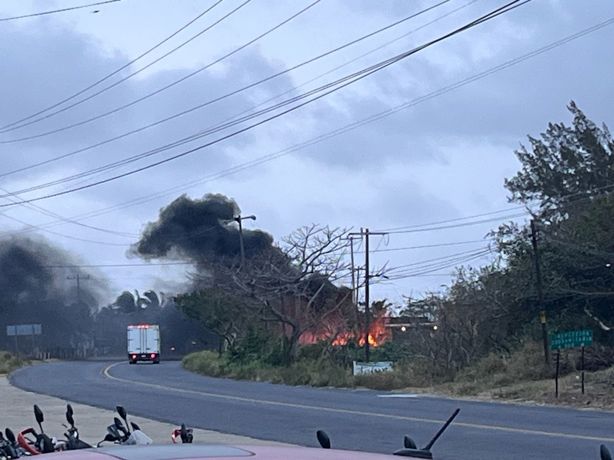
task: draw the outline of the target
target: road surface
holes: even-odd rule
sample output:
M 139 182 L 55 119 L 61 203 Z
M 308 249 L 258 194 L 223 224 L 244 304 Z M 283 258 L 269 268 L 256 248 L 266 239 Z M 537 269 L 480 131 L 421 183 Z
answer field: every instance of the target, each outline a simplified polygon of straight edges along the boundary
M 104 408 L 111 408 L 120 403 L 134 414 L 166 422 L 179 423 L 184 422 L 193 427 L 311 446 L 316 446 L 315 431 L 322 428 L 329 433 L 334 447 L 348 449 L 390 453 L 402 446 L 403 435 L 408 434 L 419 444 L 425 444 L 457 406 L 461 411 L 455 422 L 432 449 L 436 459 L 583 459 L 598 459 L 599 444 L 604 443 L 614 450 L 614 413 L 608 412 L 452 400 L 445 398 L 404 395 L 366 390 L 320 389 L 204 377 L 184 371 L 178 362 L 164 362 L 159 365 L 92 362 L 58 362 L 27 367 L 16 371 L 11 377 L 11 382 L 20 388 Z

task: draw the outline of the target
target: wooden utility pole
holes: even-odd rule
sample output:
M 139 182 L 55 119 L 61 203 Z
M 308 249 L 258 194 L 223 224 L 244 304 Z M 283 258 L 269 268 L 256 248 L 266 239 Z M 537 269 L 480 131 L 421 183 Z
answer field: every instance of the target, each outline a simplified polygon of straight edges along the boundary
M 77 299 L 78 305 L 81 305 L 81 294 L 80 281 L 83 280 L 89 280 L 91 276 L 87 275 L 80 275 L 78 272 L 76 275 L 67 277 L 68 280 L 76 280 L 77 288 Z
M 256 216 L 252 215 L 243 217 L 240 215 L 237 216 L 232 219 L 238 223 L 239 231 L 240 253 L 241 260 L 240 261 L 240 268 L 242 268 L 245 262 L 245 251 L 243 235 L 243 230 L 242 221 L 246 219 L 256 220 Z
M 352 296 L 352 300 L 355 305 L 358 303 L 358 295 L 357 291 L 358 279 L 355 274 L 356 271 L 361 269 L 355 267 L 354 250 L 354 246 L 353 242 L 355 238 L 355 235 L 351 236 L 348 236 L 347 239 L 350 243 L 350 251 L 351 273 L 351 282 Z
M 534 257 L 535 283 L 540 311 L 539 315 L 542 331 L 544 355 L 546 365 L 549 366 L 550 362 L 550 357 L 547 328 L 546 319 L 546 312 L 544 306 L 543 292 L 540 261 L 537 237 L 537 228 L 534 218 L 531 222 L 531 234 Z
M 370 314 L 370 278 L 373 276 L 370 274 L 369 259 L 369 244 L 370 236 L 377 235 L 387 235 L 383 232 L 370 232 L 368 228 L 361 229 L 360 233 L 352 233 L 348 236 L 355 236 L 359 235 L 365 238 L 365 276 L 364 274 L 365 282 L 365 330 L 364 334 L 365 348 L 365 362 L 370 362 L 370 344 L 369 342 L 371 321 Z

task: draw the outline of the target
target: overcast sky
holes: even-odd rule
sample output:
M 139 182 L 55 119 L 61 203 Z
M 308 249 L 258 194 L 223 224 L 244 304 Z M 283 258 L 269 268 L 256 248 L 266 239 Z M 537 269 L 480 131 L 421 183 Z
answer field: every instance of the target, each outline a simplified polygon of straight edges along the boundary
M 77 255 L 84 264 L 116 264 L 140 262 L 125 255 L 147 222 L 156 220 L 159 209 L 183 192 L 194 198 L 217 192 L 235 198 L 243 213 L 258 216 L 248 228 L 261 228 L 279 239 L 301 225 L 313 223 L 380 230 L 454 219 L 511 208 L 502 182 L 519 168 L 513 152 L 530 135 L 538 135 L 550 122 L 571 121 L 565 105 L 574 99 L 593 121 L 612 124 L 614 101 L 611 79 L 614 62 L 614 24 L 481 79 L 426 99 L 421 98 L 614 17 L 612 0 L 535 0 L 503 16 L 424 50 L 369 77 L 283 117 L 176 160 L 102 185 L 22 206 L 2 207 L 0 221 L 4 238 L 12 231 L 36 233 Z M 493 0 L 452 0 L 399 25 L 309 65 L 165 123 L 38 167 L 15 171 L 97 144 L 226 94 L 302 62 L 436 4 L 441 1 L 387 0 L 323 0 L 260 40 L 157 95 L 115 113 L 53 134 L 44 134 L 86 120 L 140 98 L 214 62 L 310 5 L 314 0 L 250 0 L 224 0 L 167 43 L 73 101 L 89 95 L 142 68 L 240 6 L 238 10 L 182 48 L 126 81 L 75 107 L 23 127 L 0 133 L 0 188 L 13 192 L 70 176 L 162 146 L 211 127 L 263 104 L 260 108 L 305 92 L 436 38 L 504 3 Z M 26 19 L 0 21 L 0 126 L 5 126 L 45 109 L 117 70 L 212 6 L 213 0 L 124 0 L 113 3 Z M 426 232 L 398 233 L 372 238 L 373 265 L 396 267 L 463 252 L 468 254 L 489 244 L 481 240 L 498 221 Z M 109 277 L 110 297 L 125 289 L 171 289 L 184 279 L 185 267 L 102 268 L 99 275 Z M 104 179 L 171 156 L 235 131 L 236 127 L 135 162 L 82 179 L 20 194 L 21 199 L 30 199 Z M 419 296 L 449 281 L 450 267 L 430 273 L 376 284 L 372 295 L 400 302 L 403 295 Z M 1 0 L 0 19 L 87 3 L 83 1 Z M 321 142 L 230 174 L 228 170 L 315 139 Z M 332 137 L 328 133 L 403 104 L 408 106 L 376 121 Z M 46 215 L 49 211 L 100 229 L 87 228 Z M 423 249 L 395 249 L 442 243 L 464 243 Z M 488 256 L 470 263 L 488 263 Z

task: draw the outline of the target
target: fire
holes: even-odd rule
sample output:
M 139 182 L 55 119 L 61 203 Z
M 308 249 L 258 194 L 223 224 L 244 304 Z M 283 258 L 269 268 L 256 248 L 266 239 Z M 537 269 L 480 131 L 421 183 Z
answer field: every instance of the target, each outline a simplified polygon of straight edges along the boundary
M 365 335 L 362 331 L 358 333 L 351 331 L 347 331 L 336 334 L 332 332 L 332 327 L 330 331 L 321 331 L 320 333 L 306 332 L 301 338 L 300 342 L 303 344 L 312 344 L 321 341 L 329 341 L 333 339 L 331 343 L 334 346 L 344 346 L 352 341 L 357 339 L 359 346 L 364 346 L 365 342 Z M 377 347 L 381 345 L 391 338 L 391 333 L 389 328 L 387 328 L 387 316 L 373 317 L 369 330 L 368 339 L 370 347 Z
M 373 347 L 377 347 L 386 342 L 391 336 L 390 329 L 386 327 L 387 321 L 387 317 L 381 316 L 374 319 L 369 328 L 368 341 L 369 345 Z M 365 340 L 364 336 L 359 339 L 359 345 L 362 346 L 365 344 Z

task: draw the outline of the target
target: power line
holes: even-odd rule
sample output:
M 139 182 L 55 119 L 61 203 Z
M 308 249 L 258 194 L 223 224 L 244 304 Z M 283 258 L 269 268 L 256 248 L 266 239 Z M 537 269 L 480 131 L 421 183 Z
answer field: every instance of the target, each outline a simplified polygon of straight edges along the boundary
M 333 84 L 325 85 L 333 88 L 308 100 L 276 114 L 210 142 L 164 159 L 102 180 L 71 189 L 29 199 L 24 201 L 32 202 L 59 196 L 89 188 L 132 175 L 188 155 L 200 150 L 228 139 L 287 114 L 324 97 L 362 79 L 433 45 L 499 16 L 531 1 L 527 0 L 519 3 L 520 0 L 515 0 L 463 26 L 420 46 L 381 62 L 345 78 L 339 80 Z M 0 205 L 0 207 L 12 206 L 11 202 Z M 21 191 L 13 193 L 24 193 Z M 339 81 L 344 82 L 338 85 Z
M 302 67 L 374 36 L 438 7 L 451 0 L 445 0 L 432 6 L 419 11 L 360 37 L 284 70 L 276 73 L 230 92 L 159 120 L 85 147 L 33 164 L 0 174 L 0 178 L 41 166 L 83 153 L 90 150 L 143 131 L 159 125 L 233 96 Z M 159 152 L 188 142 L 200 138 L 203 133 L 207 133 L 215 127 L 211 127 L 206 130 L 181 139 L 154 150 Z M 262 103 L 228 119 L 223 122 L 231 121 L 263 105 Z M 287 91 L 265 101 L 266 102 L 273 100 L 288 93 Z M 410 33 L 420 29 L 416 28 Z
M 34 210 L 46 216 L 54 217 L 60 221 L 82 227 L 102 232 L 119 236 L 132 238 L 138 236 L 137 235 L 104 228 L 87 224 L 67 218 L 33 203 L 25 203 L 22 198 L 17 195 L 13 194 L 0 186 L 0 190 L 10 195 L 10 200 L 15 203 L 25 208 Z M 37 227 L 22 221 L 18 221 L 27 225 L 33 229 Z
M 398 280 L 418 276 L 427 275 L 442 269 L 455 267 L 461 264 L 480 259 L 489 254 L 490 250 L 487 250 L 463 257 L 452 259 L 446 262 L 442 262 L 438 264 L 430 264 L 423 267 L 417 267 L 414 271 L 410 270 L 394 274 L 388 277 L 389 280 Z
M 409 250 L 423 249 L 444 247 L 462 245 L 469 244 L 482 243 L 486 240 L 482 239 L 474 240 L 454 242 L 449 242 L 439 243 L 420 245 L 400 247 L 390 248 L 371 250 L 372 253 L 393 252 Z M 355 251 L 355 254 L 364 253 L 364 251 Z
M 0 133 L 8 132 L 28 125 L 22 123 L 49 111 L 77 97 L 102 83 L 132 65 L 158 48 L 173 38 L 202 17 L 224 0 L 218 0 L 218 1 L 168 36 L 125 64 L 86 87 L 71 95 L 37 112 L 6 125 L 0 127 Z M 31 123 L 45 119 L 40 118 Z M 160 58 L 153 62 L 157 62 L 164 58 Z M 127 77 L 121 80 L 123 81 L 131 77 Z M 168 55 L 167 53 L 164 57 Z
M 28 18 L 59 13 L 64 12 L 96 6 L 113 3 L 121 1 L 122 0 L 108 0 L 87 4 L 70 7 L 59 9 L 51 10 L 40 12 L 17 16 L 0 18 L 0 22 L 3 22 Z
M 349 124 L 304 142 L 233 167 L 203 178 L 192 181 L 192 186 L 239 172 L 245 169 L 263 164 L 307 147 L 312 146 L 334 137 L 341 135 L 370 123 L 380 120 L 402 110 L 409 108 L 481 79 L 570 42 L 608 26 L 614 23 L 614 17 L 607 20 L 551 43 L 529 53 L 525 54 L 462 80 L 417 98 Z M 106 143 L 107 141 L 49 160 L 30 166 L 32 167 L 42 165 Z M 188 137 L 167 146 L 168 148 L 179 145 L 195 137 Z M 26 167 L 0 175 L 0 177 L 30 169 Z M 170 192 L 182 187 L 166 189 Z M 156 196 L 163 196 L 165 192 L 161 192 Z M 144 153 L 154 152 L 155 150 Z M 584 193 L 576 193 L 579 195 Z
M 42 137 L 67 130 L 75 127 L 80 126 L 116 113 L 135 105 L 179 84 L 213 66 L 221 62 L 260 40 L 290 22 L 310 9 L 322 0 L 316 0 L 304 8 L 271 28 L 245 43 L 202 67 L 154 91 L 113 109 L 85 120 L 80 121 L 66 126 L 42 133 L 21 138 L 5 141 L 1 141 L 0 143 L 11 143 L 24 141 Z M 246 0 L 246 1 L 226 16 L 227 16 L 252 0 Z
M 387 270 L 387 272 L 392 272 L 407 268 L 409 267 L 424 266 L 434 263 L 438 263 L 444 261 L 448 261 L 453 259 L 462 258 L 469 256 L 475 255 L 477 253 L 486 252 L 490 252 L 490 248 L 488 246 L 469 250 L 429 259 L 407 264 L 394 267 Z
M 159 263 L 116 263 L 94 264 L 76 264 L 48 265 L 42 266 L 45 268 L 110 268 L 133 267 L 148 267 L 171 266 L 175 266 L 194 265 L 194 262 L 163 262 Z
M 245 170 L 273 161 L 298 151 L 321 143 L 325 141 L 387 117 L 396 113 L 445 94 L 454 90 L 482 79 L 540 55 L 609 26 L 614 24 L 614 18 L 610 18 L 604 21 L 550 43 L 544 46 L 464 79 L 424 95 L 344 126 L 315 137 L 311 139 L 239 164 L 185 183 L 170 187 L 159 192 L 132 199 L 119 204 L 75 216 L 72 219 L 83 219 L 92 218 L 122 209 L 138 205 L 210 182 L 234 175 Z M 587 192 L 576 192 L 565 196 L 566 199 L 582 196 L 581 201 L 591 198 L 585 196 Z M 604 190 L 614 187 L 613 185 L 598 188 L 594 190 Z M 51 222 L 47 225 L 54 225 L 58 222 Z
M 395 232 L 399 231 L 416 229 L 422 227 L 444 224 L 466 220 L 476 218 L 483 217 L 505 213 L 521 209 L 525 209 L 525 206 L 518 206 L 509 208 L 483 213 L 476 214 L 471 216 L 467 216 L 425 223 L 421 224 L 417 224 L 406 226 L 396 227 L 384 229 L 383 231 L 391 232 Z
M 506 215 L 500 217 L 485 219 L 469 222 L 465 222 L 448 225 L 435 226 L 431 227 L 424 227 L 406 230 L 391 231 L 390 234 L 399 234 L 416 233 L 420 232 L 441 230 L 450 229 L 481 224 L 496 221 L 503 219 L 512 219 L 522 217 L 526 217 L 527 213 L 519 213 Z
M 42 230 L 50 234 L 64 238 L 87 243 L 109 246 L 129 247 L 129 245 L 122 243 L 115 243 L 103 241 L 95 240 L 88 239 L 65 234 L 40 227 L 35 226 L 28 223 L 20 219 L 4 214 L 0 214 L 1 216 L 19 223 L 28 227 L 31 231 L 36 230 Z M 16 232 L 5 232 L 4 234 L 0 234 L 0 238 L 10 236 L 14 236 Z

